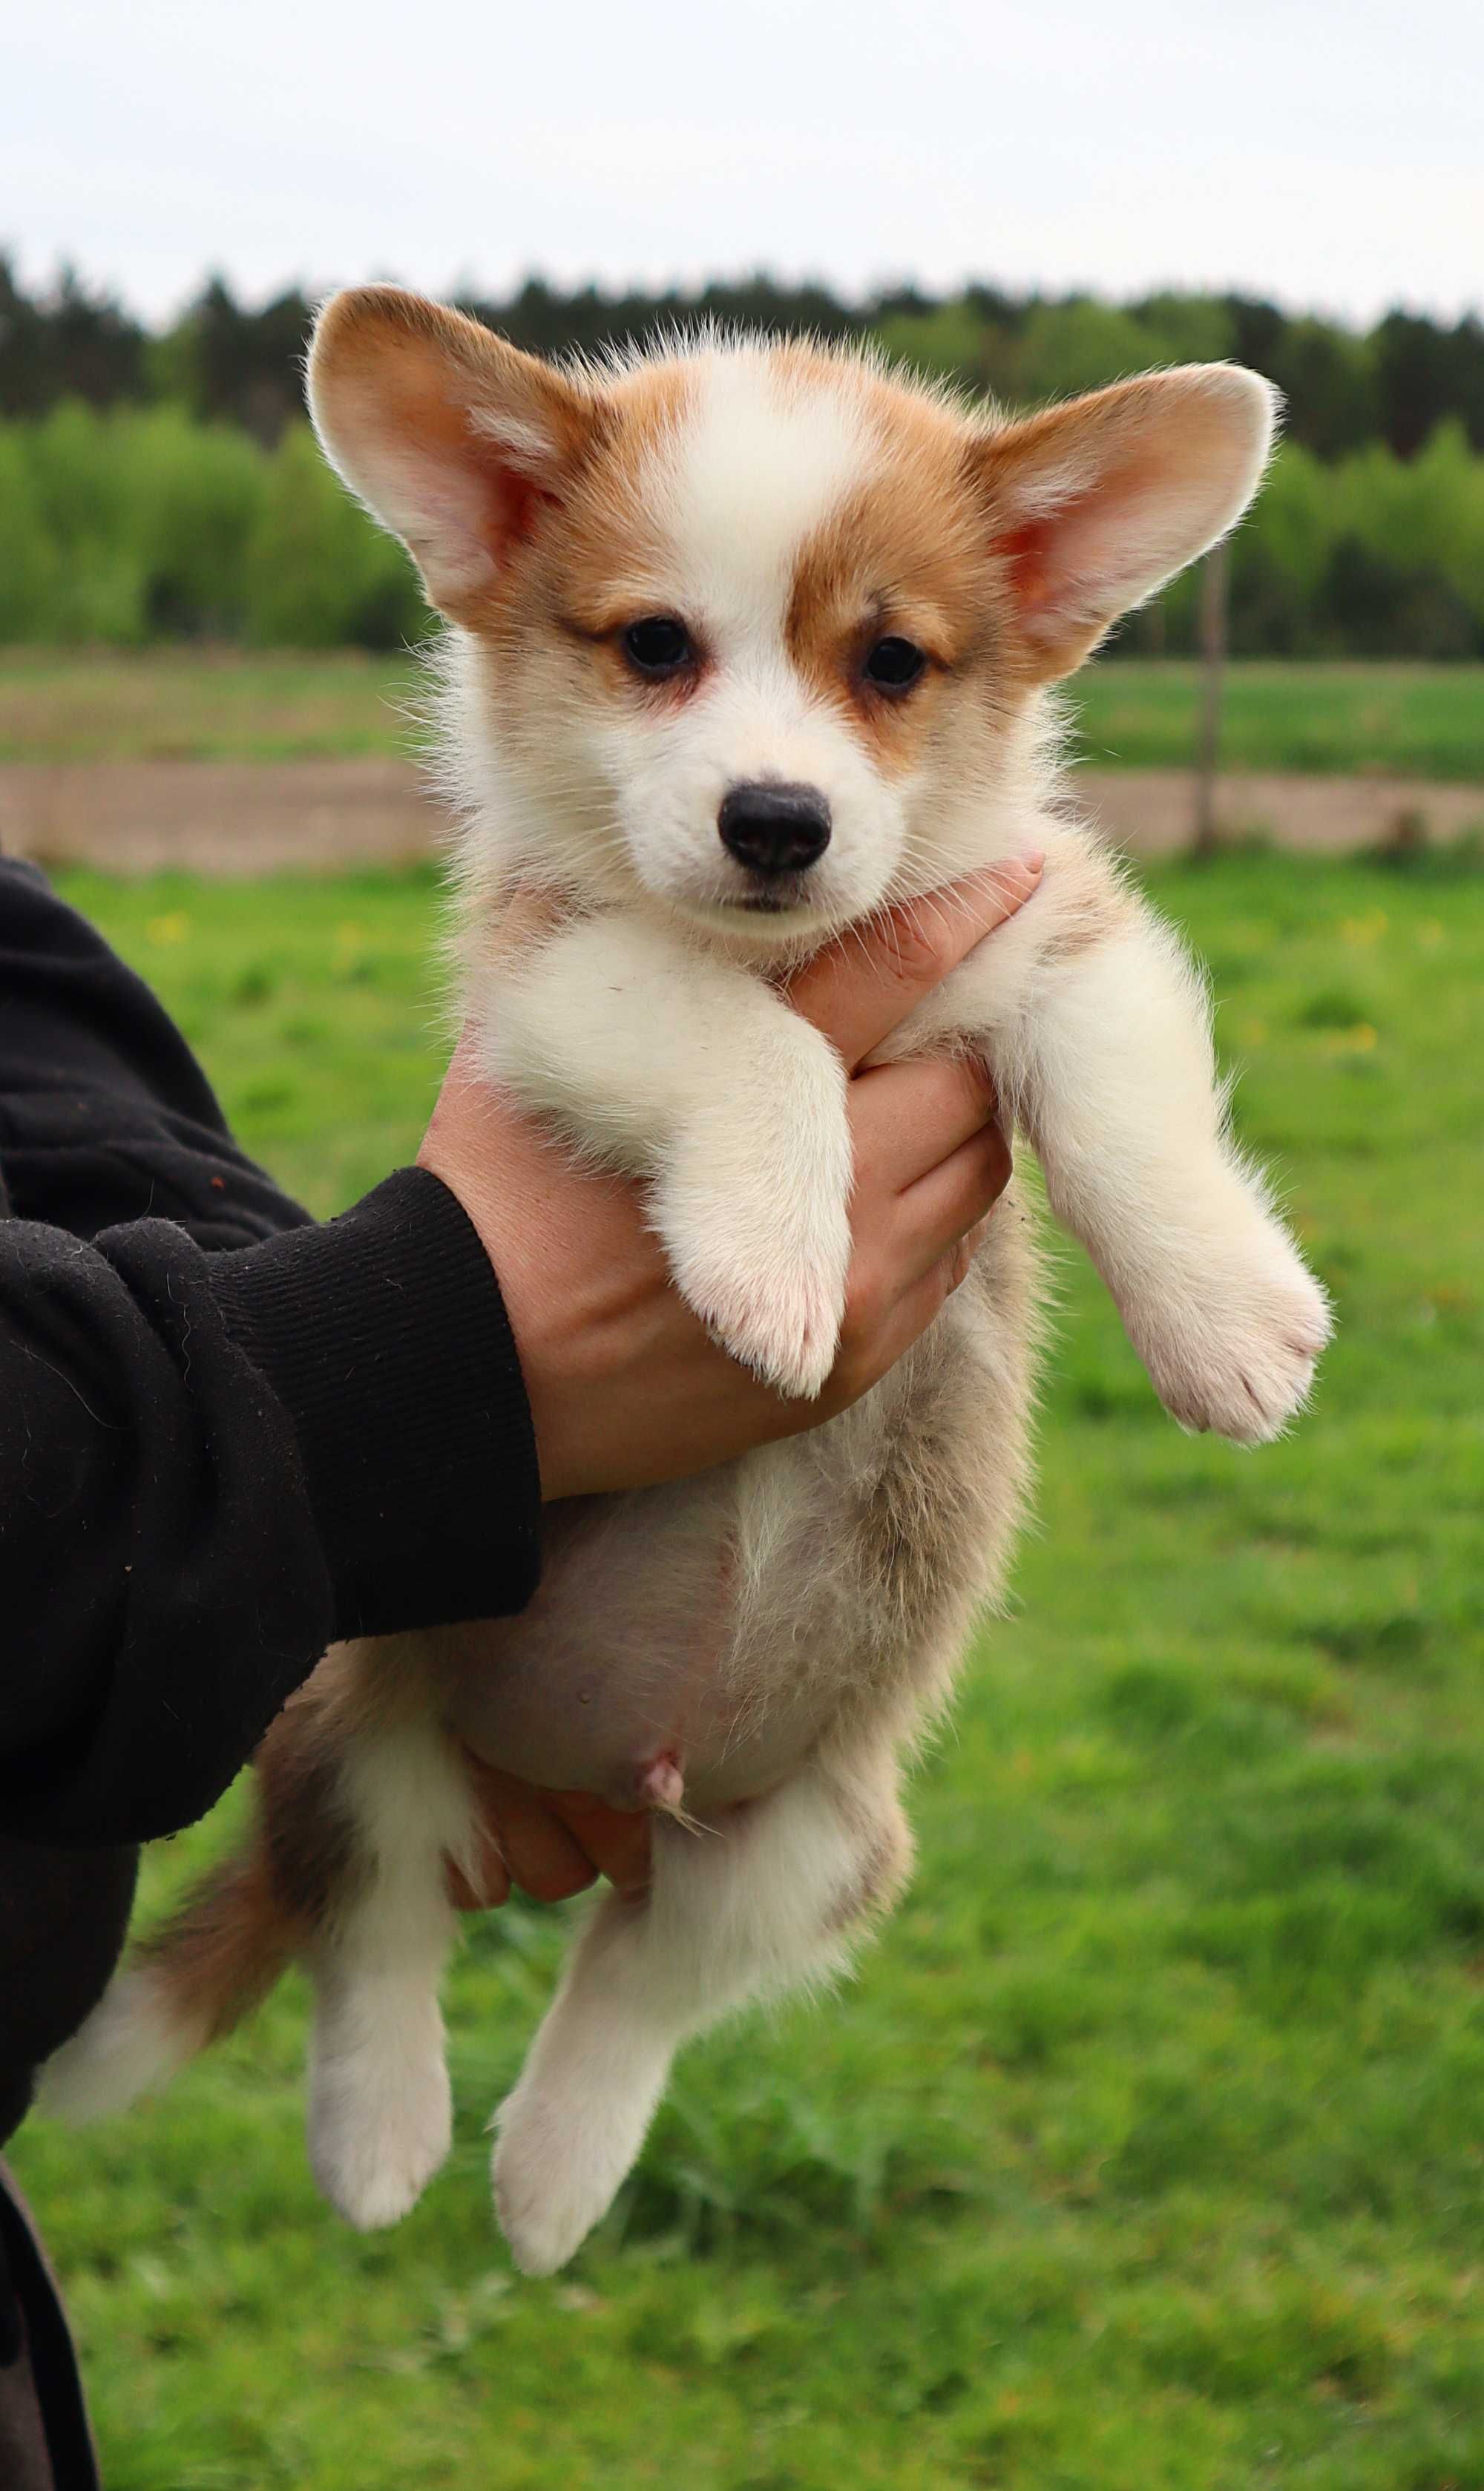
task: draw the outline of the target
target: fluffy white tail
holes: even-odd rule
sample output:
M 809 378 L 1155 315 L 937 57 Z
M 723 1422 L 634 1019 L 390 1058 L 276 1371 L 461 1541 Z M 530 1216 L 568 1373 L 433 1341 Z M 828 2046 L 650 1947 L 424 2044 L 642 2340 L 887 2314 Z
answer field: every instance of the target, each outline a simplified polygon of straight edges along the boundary
M 259 1849 L 214 1871 L 160 1932 L 114 1980 L 87 2021 L 43 2069 L 38 2089 L 38 2105 L 76 2125 L 123 2110 L 144 2093 L 161 2088 L 189 2059 L 236 2026 L 269 1992 L 294 1952 L 302 1933 L 276 1900 Z

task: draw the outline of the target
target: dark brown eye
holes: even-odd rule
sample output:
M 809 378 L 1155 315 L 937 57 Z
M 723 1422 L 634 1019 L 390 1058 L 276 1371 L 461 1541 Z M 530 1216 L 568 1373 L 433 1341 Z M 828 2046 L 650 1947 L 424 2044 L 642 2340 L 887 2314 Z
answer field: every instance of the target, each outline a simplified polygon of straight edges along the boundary
M 867 654 L 863 670 L 866 680 L 879 689 L 894 693 L 902 693 L 912 689 L 921 677 L 927 665 L 925 652 L 904 637 L 887 636 L 878 641 Z
M 650 680 L 662 680 L 675 675 L 693 661 L 694 649 L 684 626 L 673 618 L 653 616 L 634 623 L 623 632 L 624 653 L 637 672 Z

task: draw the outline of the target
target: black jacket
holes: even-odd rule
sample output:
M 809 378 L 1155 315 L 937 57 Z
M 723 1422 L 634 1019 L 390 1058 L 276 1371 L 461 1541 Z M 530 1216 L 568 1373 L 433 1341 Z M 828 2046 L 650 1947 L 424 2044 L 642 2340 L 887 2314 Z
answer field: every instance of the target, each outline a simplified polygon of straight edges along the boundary
M 535 1589 L 540 1493 L 528 1405 L 501 1299 L 482 1248 L 454 1196 L 424 1171 L 401 1170 L 342 1218 L 318 1227 L 235 1147 L 202 1071 L 151 994 L 29 865 L 0 862 L 0 2142 L 24 2115 L 35 2066 L 73 2031 L 101 1993 L 123 1942 L 138 1841 L 176 1831 L 211 1807 L 332 1638 L 518 1609 Z M 0 2361 L 7 2321 L 0 2276 Z

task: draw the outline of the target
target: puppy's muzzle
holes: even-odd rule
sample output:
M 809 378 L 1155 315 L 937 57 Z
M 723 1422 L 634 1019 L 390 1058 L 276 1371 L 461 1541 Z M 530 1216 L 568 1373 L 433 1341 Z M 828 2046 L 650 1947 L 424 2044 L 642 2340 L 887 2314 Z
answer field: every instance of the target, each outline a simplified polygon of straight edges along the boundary
M 723 800 L 717 816 L 719 835 L 728 852 L 748 870 L 768 880 L 801 872 L 812 866 L 829 847 L 832 820 L 828 801 L 819 789 L 805 784 L 761 781 L 734 785 Z

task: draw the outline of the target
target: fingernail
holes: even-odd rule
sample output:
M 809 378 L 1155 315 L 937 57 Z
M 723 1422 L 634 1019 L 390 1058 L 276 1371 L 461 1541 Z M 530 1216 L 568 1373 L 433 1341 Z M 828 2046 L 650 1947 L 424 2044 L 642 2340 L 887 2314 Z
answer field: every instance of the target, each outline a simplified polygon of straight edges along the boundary
M 992 894 L 997 894 L 1003 897 L 1007 890 L 1029 892 L 1034 885 L 1044 866 L 1044 852 L 1037 850 L 1029 850 L 1019 855 L 1001 860 L 979 870 L 975 877 Z

